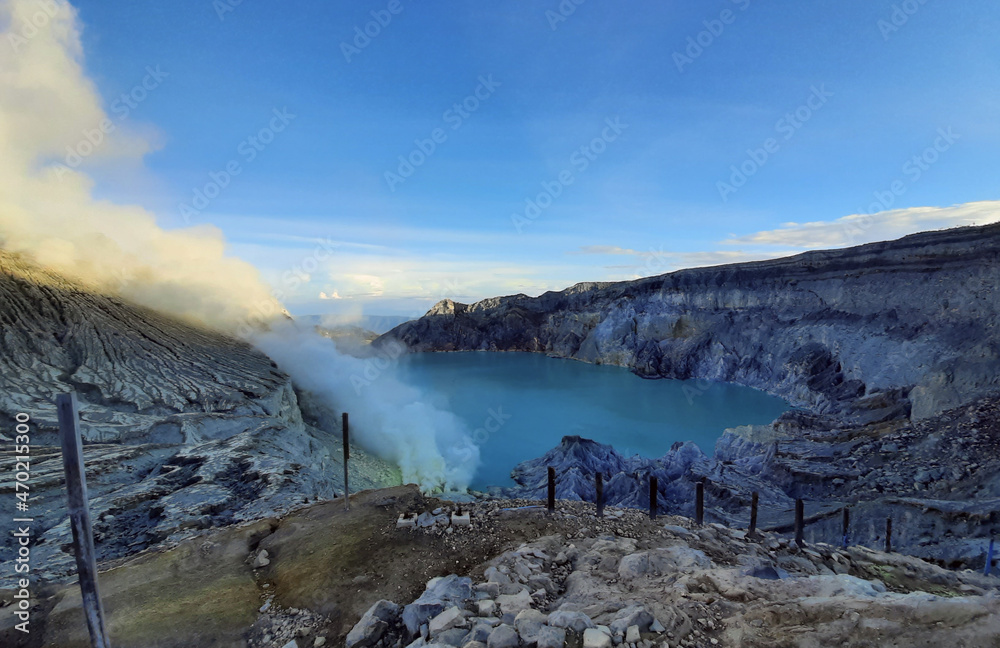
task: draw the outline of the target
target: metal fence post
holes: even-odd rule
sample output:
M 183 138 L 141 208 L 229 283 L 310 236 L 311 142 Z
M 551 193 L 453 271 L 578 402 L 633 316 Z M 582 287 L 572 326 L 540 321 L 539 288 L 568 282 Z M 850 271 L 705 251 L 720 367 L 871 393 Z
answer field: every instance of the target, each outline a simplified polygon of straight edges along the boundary
M 597 517 L 603 517 L 604 513 L 604 504 L 605 506 L 603 487 L 603 474 L 599 472 L 595 474 L 596 496 Z
M 71 524 L 83 606 L 93 648 L 110 648 L 103 608 L 99 594 L 96 556 L 88 500 L 81 438 L 78 425 L 78 408 L 75 394 L 59 394 L 56 399 Z
M 649 514 L 651 520 L 656 518 L 658 502 L 658 480 L 656 476 L 651 476 L 650 479 L 649 493 L 650 497 L 649 508 Z
M 350 510 L 349 498 L 348 465 L 350 453 L 349 446 L 349 417 L 347 412 L 343 412 L 342 417 L 343 447 L 344 486 L 345 494 L 345 510 Z
M 555 468 L 550 466 L 548 469 L 548 482 L 547 505 L 548 513 L 553 515 L 555 507 L 556 481 Z
M 696 485 L 696 524 L 701 525 L 704 523 L 704 481 L 699 481 Z
M 795 508 L 795 542 L 797 546 L 801 548 L 805 546 L 804 537 L 804 503 L 802 499 L 796 499 Z

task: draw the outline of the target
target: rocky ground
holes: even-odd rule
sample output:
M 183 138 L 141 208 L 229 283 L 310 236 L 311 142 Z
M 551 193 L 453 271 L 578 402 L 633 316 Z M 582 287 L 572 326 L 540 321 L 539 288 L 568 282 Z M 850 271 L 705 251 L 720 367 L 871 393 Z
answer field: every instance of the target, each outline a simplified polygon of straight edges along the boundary
M 948 570 L 903 554 L 887 554 L 858 545 L 843 549 L 819 542 L 801 548 L 771 532 L 748 539 L 744 530 L 713 524 L 698 526 L 685 517 L 661 516 L 654 520 L 638 510 L 610 507 L 600 519 L 589 503 L 560 501 L 551 517 L 538 501 L 489 500 L 459 505 L 423 497 L 412 486 L 357 494 L 348 513 L 339 502 L 310 505 L 281 518 L 206 533 L 168 550 L 147 550 L 100 575 L 113 645 L 123 647 L 238 646 L 262 648 L 454 646 L 458 648 L 544 647 L 757 646 L 949 646 L 974 648 L 1000 646 L 1000 577 Z M 46 592 L 36 611 L 44 612 L 29 639 L 13 633 L 11 608 L 0 608 L 0 641 L 4 646 L 77 648 L 89 645 L 75 585 Z

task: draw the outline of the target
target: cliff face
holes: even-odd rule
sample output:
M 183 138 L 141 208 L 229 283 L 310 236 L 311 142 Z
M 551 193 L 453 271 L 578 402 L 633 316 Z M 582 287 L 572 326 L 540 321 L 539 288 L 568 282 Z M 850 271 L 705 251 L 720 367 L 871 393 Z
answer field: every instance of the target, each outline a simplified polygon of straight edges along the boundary
M 814 411 L 847 415 L 858 422 L 909 415 L 916 419 L 928 417 L 1000 387 L 1000 335 L 996 289 L 1000 282 L 1000 225 L 919 234 L 893 241 L 840 250 L 811 252 L 779 260 L 686 270 L 651 278 L 611 284 L 585 284 L 533 298 L 522 295 L 489 299 L 470 305 L 442 301 L 421 318 L 397 327 L 381 338 L 396 338 L 418 351 L 467 350 L 529 351 L 629 367 L 642 376 L 730 381 L 766 390 Z
M 118 558 L 162 542 L 170 543 L 198 529 L 259 517 L 319 497 L 329 498 L 343 489 L 336 418 L 310 402 L 306 419 L 291 381 L 267 356 L 242 342 L 105 295 L 0 250 L 0 474 L 14 475 L 15 456 L 10 442 L 17 414 L 28 414 L 31 439 L 31 511 L 35 520 L 36 547 L 34 553 L 41 577 L 64 576 L 73 565 L 54 400 L 56 393 L 78 393 L 89 491 L 99 560 Z M 357 450 L 357 488 L 389 483 L 392 470 Z M 0 549 L 11 545 L 10 516 L 0 522 Z M 13 497 L 13 480 L 0 485 L 0 497 Z
M 695 482 L 705 479 L 710 519 L 734 525 L 745 524 L 752 492 L 760 494 L 762 524 L 789 531 L 796 497 L 805 499 L 813 530 L 836 538 L 841 508 L 852 506 L 855 542 L 878 545 L 887 516 L 897 520 L 896 548 L 955 566 L 981 566 L 985 539 L 1000 528 L 995 512 L 1000 492 L 1000 456 L 996 453 L 1000 416 L 1000 298 L 1000 225 L 918 234 L 894 241 L 841 250 L 813 252 L 779 260 L 688 270 L 641 280 L 609 284 L 584 284 L 532 298 L 522 295 L 485 300 L 471 305 L 442 301 L 421 319 L 399 326 L 375 342 L 396 338 L 417 351 L 479 350 L 526 351 L 627 366 L 641 376 L 729 381 L 773 392 L 804 409 L 788 412 L 770 425 L 726 430 L 710 458 L 687 443 L 656 459 L 622 458 L 609 447 L 569 437 L 542 458 L 521 464 L 513 473 L 518 486 L 506 492 L 519 497 L 545 497 L 547 466 L 557 467 L 560 498 L 594 500 L 594 474 L 603 472 L 608 502 L 641 507 L 648 505 L 649 475 L 656 475 L 664 509 L 693 514 Z

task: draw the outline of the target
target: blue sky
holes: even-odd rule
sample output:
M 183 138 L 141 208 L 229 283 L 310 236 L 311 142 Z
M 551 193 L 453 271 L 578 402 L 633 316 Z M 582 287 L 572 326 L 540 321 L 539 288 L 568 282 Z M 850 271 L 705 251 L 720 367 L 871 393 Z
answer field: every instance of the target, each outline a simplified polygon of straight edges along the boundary
M 606 2 L 558 2 L 438 3 L 407 1 L 212 4 L 210 0 L 108 2 L 78 0 L 85 68 L 108 107 L 157 69 L 162 78 L 121 122 L 155 144 L 141 167 L 107 164 L 88 167 L 99 197 L 142 205 L 166 228 L 211 224 L 223 229 L 231 253 L 256 265 L 294 313 L 419 314 L 444 296 L 463 301 L 519 292 L 534 294 L 588 280 L 616 280 L 664 272 L 681 267 L 772 256 L 814 247 L 843 245 L 995 217 L 995 203 L 952 210 L 951 206 L 1000 199 L 1000 6 L 995 1 L 889 0 Z M 230 163 L 241 171 L 194 213 L 196 189 L 208 191 Z M 888 211 L 891 219 L 867 219 L 847 237 L 840 218 Z M 413 173 L 400 182 L 400 158 L 413 155 Z M 355 43 L 356 27 L 378 35 Z

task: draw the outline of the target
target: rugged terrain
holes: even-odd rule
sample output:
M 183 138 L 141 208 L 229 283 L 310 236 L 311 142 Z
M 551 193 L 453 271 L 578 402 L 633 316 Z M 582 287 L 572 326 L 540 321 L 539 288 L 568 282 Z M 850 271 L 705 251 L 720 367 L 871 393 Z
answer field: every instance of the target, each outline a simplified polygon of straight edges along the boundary
M 11 441 L 17 413 L 30 415 L 31 445 L 30 512 L 33 518 L 35 576 L 43 580 L 67 577 L 73 568 L 54 401 L 56 393 L 76 392 L 79 397 L 87 476 L 100 561 L 129 555 L 154 544 L 175 542 L 198 529 L 265 517 L 307 501 L 332 498 L 343 489 L 338 417 L 295 390 L 290 380 L 268 357 L 243 342 L 126 302 L 37 267 L 16 256 L 0 251 L 0 473 L 8 477 L 0 485 L 0 499 L 13 508 L 15 455 Z M 392 468 L 356 449 L 355 483 L 358 488 L 392 484 L 396 478 Z M 0 553 L 12 556 L 11 515 L 0 516 Z M 0 562 L 0 584 L 9 582 L 15 573 Z
M 150 550 L 119 563 L 100 575 L 112 644 L 124 648 L 185 648 L 192 646 L 271 648 L 449 646 L 472 648 L 592 646 L 804 647 L 825 646 L 987 648 L 1000 645 L 1000 578 L 947 570 L 904 555 L 883 553 L 856 546 L 844 549 L 818 543 L 801 548 L 770 532 L 747 538 L 745 531 L 715 525 L 695 526 L 690 519 L 663 515 L 654 521 L 635 509 L 608 508 L 600 519 L 591 504 L 560 501 L 551 517 L 534 501 L 491 500 L 458 507 L 422 496 L 413 486 L 357 494 L 349 512 L 338 502 L 307 505 L 280 518 L 205 532 L 170 550 Z M 82 648 L 89 646 L 77 587 L 51 588 L 39 603 L 34 635 L 14 634 L 11 608 L 0 608 L 0 641 L 4 646 Z
M 983 539 L 1000 528 L 1000 464 L 997 460 L 1000 380 L 1000 224 L 917 234 L 899 240 L 840 250 L 812 252 L 778 260 L 689 270 L 628 282 L 580 285 L 532 298 L 522 295 L 489 299 L 470 305 L 444 300 L 420 319 L 400 325 L 374 343 L 400 340 L 416 351 L 526 351 L 629 367 L 642 377 L 690 379 L 693 398 L 716 381 L 736 382 L 781 396 L 798 407 L 768 426 L 735 429 L 722 436 L 713 458 L 686 444 L 658 460 L 626 460 L 607 449 L 571 442 L 516 470 L 521 486 L 513 494 L 540 496 L 546 464 L 558 466 L 566 496 L 593 499 L 593 474 L 603 472 L 610 482 L 610 501 L 642 506 L 648 499 L 648 476 L 659 475 L 661 492 L 670 510 L 691 511 L 695 481 L 707 477 L 709 498 L 720 520 L 745 519 L 752 491 L 760 491 L 764 509 L 786 513 L 795 497 L 806 498 L 817 517 L 834 519 L 844 505 L 856 506 L 859 539 L 877 543 L 887 516 L 901 516 L 907 521 L 900 547 L 949 564 L 961 565 L 983 560 Z

